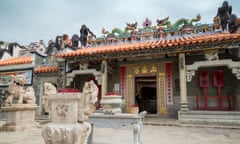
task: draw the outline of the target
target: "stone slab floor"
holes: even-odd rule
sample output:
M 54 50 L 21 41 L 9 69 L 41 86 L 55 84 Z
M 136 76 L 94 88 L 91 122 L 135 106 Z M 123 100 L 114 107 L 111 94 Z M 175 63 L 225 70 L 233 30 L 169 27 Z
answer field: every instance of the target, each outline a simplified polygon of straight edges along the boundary
M 155 144 L 159 143 L 164 144 L 240 144 L 240 129 L 231 129 L 209 128 L 182 127 L 172 126 L 158 126 L 144 125 L 142 133 L 142 138 L 143 144 Z M 133 134 L 131 126 L 126 126 L 119 129 L 99 128 L 94 128 L 93 140 L 93 144 L 133 144 Z M 30 129 L 20 132 L 0 132 L 0 144 L 45 144 L 41 136 L 41 127 L 37 128 Z M 5 122 L 0 121 L 1 126 Z M 40 125 L 43 126 L 45 125 Z

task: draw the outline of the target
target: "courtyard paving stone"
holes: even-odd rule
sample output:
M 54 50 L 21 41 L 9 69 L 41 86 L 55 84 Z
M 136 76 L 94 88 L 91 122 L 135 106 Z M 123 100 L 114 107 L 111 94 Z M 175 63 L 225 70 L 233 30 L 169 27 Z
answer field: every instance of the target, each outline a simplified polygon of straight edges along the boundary
M 190 127 L 168 126 L 160 126 L 144 125 L 141 136 L 142 136 L 142 142 L 145 144 L 154 144 L 158 143 L 165 144 L 221 144 L 236 144 L 240 143 L 240 130 L 238 129 L 209 128 Z M 133 134 L 131 126 L 126 126 L 118 129 L 104 128 L 100 128 L 94 127 L 93 140 L 93 144 L 133 144 Z M 44 141 L 41 135 L 41 130 L 44 125 L 40 125 L 42 126 L 38 128 L 34 128 L 19 132 L 0 132 L 0 144 L 24 144 L 22 143 L 31 144 L 44 144 Z M 1 126 L 5 121 L 0 121 Z

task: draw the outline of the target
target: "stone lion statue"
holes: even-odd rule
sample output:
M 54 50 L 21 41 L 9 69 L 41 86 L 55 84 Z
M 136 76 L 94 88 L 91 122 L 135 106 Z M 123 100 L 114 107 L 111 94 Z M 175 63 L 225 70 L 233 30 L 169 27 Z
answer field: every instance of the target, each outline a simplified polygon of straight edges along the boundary
M 53 86 L 55 85 L 49 82 L 45 82 L 44 85 L 44 95 L 42 97 L 42 104 L 45 112 L 49 112 L 50 104 L 49 100 L 48 99 L 49 95 L 56 94 L 57 92 L 57 90 L 55 86 Z
M 25 77 L 24 75 L 16 75 L 18 76 L 13 76 L 10 84 L 7 90 L 9 94 L 8 99 L 7 97 L 6 104 L 11 106 L 13 99 L 18 99 L 17 104 L 35 104 L 35 93 L 33 88 L 32 87 L 28 87 L 25 89 L 24 90 Z
M 97 101 L 98 92 L 98 88 L 92 79 L 91 81 L 87 82 L 85 82 L 83 89 L 83 100 L 79 106 L 78 110 L 79 112 L 79 117 L 78 119 L 80 122 L 85 121 L 87 120 L 89 115 L 93 113 L 95 110 L 95 105 L 94 105 Z

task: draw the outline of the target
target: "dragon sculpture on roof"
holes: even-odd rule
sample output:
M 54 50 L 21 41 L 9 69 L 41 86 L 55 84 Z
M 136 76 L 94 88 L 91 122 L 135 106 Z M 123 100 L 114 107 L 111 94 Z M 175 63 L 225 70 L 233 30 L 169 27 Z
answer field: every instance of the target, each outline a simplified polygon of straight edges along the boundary
M 157 19 L 156 23 L 157 21 L 157 26 L 162 27 L 166 26 L 166 29 L 177 30 L 179 30 L 182 25 L 191 25 L 194 23 L 192 22 L 197 22 L 201 20 L 201 15 L 199 14 L 196 16 L 197 17 L 190 20 L 185 18 L 182 18 L 178 20 L 174 23 L 171 23 L 169 20 L 169 16 L 165 18 L 160 20 L 158 19 Z
M 124 30 L 119 29 L 121 28 L 116 28 L 112 29 L 112 31 L 110 32 L 105 30 L 105 28 L 102 29 L 102 33 L 108 35 L 112 34 L 117 35 L 120 37 L 123 36 L 130 36 L 132 30 L 133 32 L 136 28 L 137 30 L 137 27 L 138 23 L 136 22 L 134 23 L 126 23 L 126 28 L 125 26 Z

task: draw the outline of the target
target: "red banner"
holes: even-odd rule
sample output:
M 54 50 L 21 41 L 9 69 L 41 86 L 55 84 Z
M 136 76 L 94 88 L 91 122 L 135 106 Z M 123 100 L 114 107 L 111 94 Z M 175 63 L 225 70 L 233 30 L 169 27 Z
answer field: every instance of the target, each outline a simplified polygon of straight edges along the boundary
M 121 66 L 120 69 L 120 93 L 123 98 L 125 97 L 125 93 L 126 81 L 126 67 L 125 66 Z
M 167 105 L 172 105 L 173 103 L 173 90 L 172 83 L 173 85 L 172 78 L 172 63 L 166 63 L 165 65 L 166 81 L 166 89 L 167 101 Z

